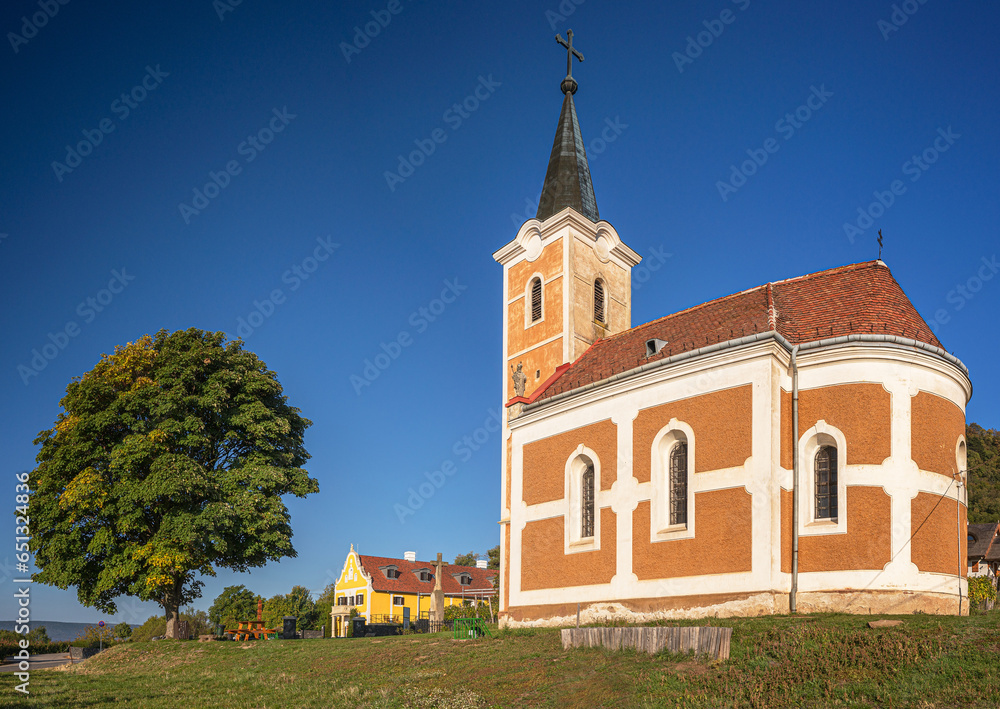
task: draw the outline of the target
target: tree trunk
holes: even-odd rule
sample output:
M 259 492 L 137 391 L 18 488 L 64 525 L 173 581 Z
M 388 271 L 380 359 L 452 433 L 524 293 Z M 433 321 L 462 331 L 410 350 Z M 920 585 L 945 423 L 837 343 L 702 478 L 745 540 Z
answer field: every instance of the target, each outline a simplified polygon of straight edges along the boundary
M 175 582 L 175 584 L 164 596 L 163 603 L 166 620 L 166 628 L 165 637 L 171 639 L 179 639 L 179 610 L 181 594 L 180 582 Z

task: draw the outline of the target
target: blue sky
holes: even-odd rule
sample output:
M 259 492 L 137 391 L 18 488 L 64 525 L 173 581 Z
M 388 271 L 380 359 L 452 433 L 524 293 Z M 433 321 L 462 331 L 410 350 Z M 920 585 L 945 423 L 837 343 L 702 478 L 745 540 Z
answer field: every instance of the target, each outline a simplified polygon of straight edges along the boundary
M 561 103 L 565 53 L 552 38 L 570 28 L 586 61 L 573 68 L 581 87 L 575 98 L 601 214 L 647 262 L 634 273 L 633 325 L 758 284 L 877 257 L 876 230 L 886 235 L 883 259 L 946 346 L 969 366 L 975 388 L 967 420 L 1000 427 L 996 376 L 998 277 L 998 6 L 985 2 L 775 2 L 718 0 L 686 3 L 534 2 L 470 3 L 405 0 L 350 3 L 200 0 L 101 5 L 13 0 L 0 9 L 0 89 L 5 100 L 0 119 L 0 252 L 5 306 L 0 312 L 0 440 L 8 473 L 0 499 L 14 508 L 14 473 L 34 467 L 36 433 L 53 425 L 65 386 L 117 345 L 162 328 L 237 331 L 278 375 L 291 402 L 314 422 L 305 439 L 321 493 L 289 502 L 298 556 L 246 574 L 218 573 L 195 605 L 206 609 L 225 585 L 240 583 L 267 597 L 296 584 L 320 591 L 338 569 L 351 543 L 373 555 L 481 553 L 498 543 L 500 440 L 489 421 L 501 404 L 501 268 L 490 258 L 535 211 Z M 31 606 L 34 618 L 67 621 L 111 620 L 77 603 L 75 592 L 36 586 Z M 13 618 L 13 524 L 7 551 L 0 551 L 0 617 Z M 397 514 L 414 490 L 448 464 L 453 474 L 411 515 Z M 159 608 L 126 600 L 117 619 L 140 623 Z

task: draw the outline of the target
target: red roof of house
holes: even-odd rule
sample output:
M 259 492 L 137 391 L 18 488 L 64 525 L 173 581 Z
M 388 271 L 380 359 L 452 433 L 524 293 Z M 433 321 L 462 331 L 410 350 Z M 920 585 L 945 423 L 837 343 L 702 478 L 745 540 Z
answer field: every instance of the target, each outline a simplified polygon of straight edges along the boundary
M 359 555 L 362 566 L 372 580 L 372 586 L 375 591 L 416 594 L 429 594 L 435 589 L 434 577 L 435 567 L 433 562 L 423 561 L 410 562 L 404 559 Z M 480 591 L 494 587 L 490 580 L 497 576 L 498 570 L 448 564 L 442 564 L 442 590 L 447 595 L 461 595 L 463 591 Z M 399 578 L 388 579 L 382 569 L 394 565 L 400 573 Z M 463 587 L 456 577 L 463 573 L 469 574 L 472 578 L 471 584 Z M 431 581 L 421 581 L 419 573 L 423 568 L 431 572 Z
M 771 283 L 705 303 L 600 340 L 550 384 L 544 392 L 537 393 L 531 398 L 543 400 L 613 376 L 648 363 L 714 344 L 774 330 L 794 344 L 859 333 L 894 335 L 919 341 L 943 349 L 942 345 L 916 310 L 883 262 L 874 261 L 840 267 L 787 280 Z M 655 338 L 668 342 L 659 353 L 647 358 L 645 343 Z

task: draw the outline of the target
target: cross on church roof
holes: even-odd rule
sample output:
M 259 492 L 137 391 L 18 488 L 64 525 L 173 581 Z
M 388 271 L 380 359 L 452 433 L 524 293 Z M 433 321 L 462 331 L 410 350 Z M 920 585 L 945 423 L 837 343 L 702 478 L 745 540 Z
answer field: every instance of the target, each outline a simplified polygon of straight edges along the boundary
M 567 78 L 572 78 L 572 58 L 575 56 L 580 62 L 584 61 L 584 56 L 573 47 L 573 38 L 574 34 L 571 28 L 567 32 L 568 42 L 562 38 L 559 34 L 556 35 L 556 39 L 558 43 L 567 49 Z

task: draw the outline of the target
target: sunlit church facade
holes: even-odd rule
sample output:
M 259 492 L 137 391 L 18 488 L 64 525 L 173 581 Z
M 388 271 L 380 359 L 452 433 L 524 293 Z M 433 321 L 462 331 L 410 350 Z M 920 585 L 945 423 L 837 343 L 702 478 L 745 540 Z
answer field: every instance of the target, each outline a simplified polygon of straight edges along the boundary
M 866 613 L 966 613 L 965 407 L 973 391 L 966 366 L 945 350 L 881 260 L 844 266 L 762 285 L 633 327 L 631 321 L 631 271 L 641 259 L 599 215 L 575 106 L 576 81 L 569 77 L 561 84 L 565 95 L 536 218 L 524 222 L 513 240 L 493 255 L 503 270 L 503 396 L 507 414 L 501 464 L 501 608 L 507 625 L 568 624 L 580 608 L 583 620 L 623 620 L 822 611 Z

